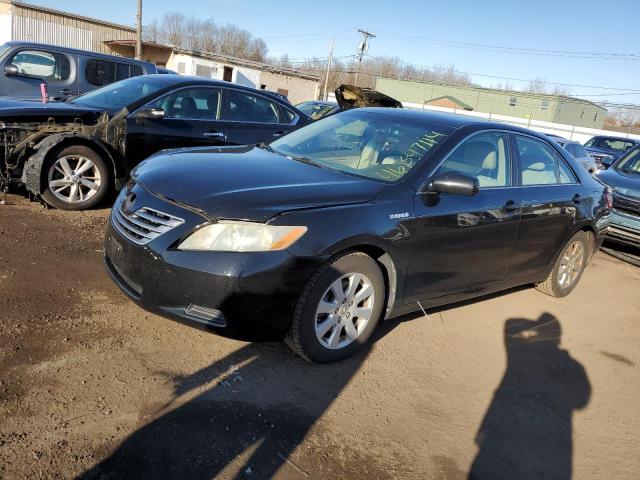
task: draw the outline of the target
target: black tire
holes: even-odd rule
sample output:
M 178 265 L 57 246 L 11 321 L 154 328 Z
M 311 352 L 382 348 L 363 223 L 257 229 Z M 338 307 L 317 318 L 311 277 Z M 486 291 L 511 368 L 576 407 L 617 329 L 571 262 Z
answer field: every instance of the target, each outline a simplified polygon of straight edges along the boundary
M 546 280 L 536 285 L 536 289 L 545 294 L 555 297 L 563 297 L 572 292 L 579 282 L 584 271 L 589 262 L 593 252 L 593 238 L 592 234 L 580 230 L 569 240 L 556 260 L 552 270 Z M 574 246 L 578 242 L 583 250 L 583 258 L 579 265 L 575 265 L 576 269 L 570 268 L 577 274 L 569 285 L 563 285 L 561 281 L 561 269 L 566 265 L 565 256 Z
M 296 303 L 294 308 L 290 330 L 285 338 L 285 342 L 296 354 L 313 363 L 330 363 L 349 357 L 362 345 L 368 341 L 382 315 L 383 309 L 386 302 L 386 291 L 384 278 L 380 268 L 374 259 L 361 252 L 348 252 L 333 258 L 319 269 L 305 286 Z M 339 349 L 331 349 L 322 345 L 316 335 L 315 329 L 316 319 L 316 310 L 323 296 L 329 287 L 337 280 L 343 276 L 354 273 L 363 274 L 369 279 L 374 292 L 372 314 L 355 341 Z
M 43 189 L 42 198 L 48 204 L 53 207 L 64 210 L 84 210 L 92 208 L 101 202 L 110 190 L 111 180 L 111 172 L 102 156 L 92 149 L 88 147 L 80 145 L 74 145 L 59 150 L 50 155 L 44 163 L 41 175 L 43 180 Z M 93 194 L 86 200 L 81 200 L 74 202 L 66 201 L 55 194 L 50 185 L 52 178 L 51 172 L 57 161 L 65 157 L 72 157 L 74 156 L 82 157 L 90 160 L 100 174 L 100 185 L 95 194 Z

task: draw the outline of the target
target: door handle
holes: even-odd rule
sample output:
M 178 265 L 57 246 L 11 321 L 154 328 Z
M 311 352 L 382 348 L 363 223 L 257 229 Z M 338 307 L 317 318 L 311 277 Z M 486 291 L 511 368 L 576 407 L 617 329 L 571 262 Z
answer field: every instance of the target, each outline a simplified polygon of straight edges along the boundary
M 283 131 L 279 131 L 275 133 L 274 132 L 273 137 L 278 137 L 283 135 L 286 133 Z
M 226 135 L 222 132 L 207 132 L 203 133 L 204 138 L 205 137 L 212 138 L 225 138 Z
M 503 210 L 507 212 L 511 212 L 515 211 L 519 209 L 519 206 L 512 200 L 510 200 L 506 202 L 507 203 L 503 206 Z
M 63 88 L 60 92 L 66 95 L 73 93 L 69 89 L 65 88 L 64 90 Z
M 575 194 L 572 199 L 573 203 L 578 204 L 583 200 L 583 197 L 578 194 Z

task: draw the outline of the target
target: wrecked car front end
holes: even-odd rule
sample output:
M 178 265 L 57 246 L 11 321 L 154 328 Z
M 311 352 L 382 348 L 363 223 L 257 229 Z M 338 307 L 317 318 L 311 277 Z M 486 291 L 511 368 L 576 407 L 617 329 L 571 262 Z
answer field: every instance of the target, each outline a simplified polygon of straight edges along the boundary
M 43 183 L 41 177 L 42 165 L 49 153 L 54 149 L 70 143 L 98 146 L 108 158 L 124 154 L 126 127 L 125 119 L 128 112 L 120 112 L 112 116 L 103 111 L 81 108 L 62 103 L 41 103 L 25 101 L 9 100 L 0 102 L 0 191 L 6 191 L 11 183 L 23 183 L 30 193 L 37 196 L 42 193 Z

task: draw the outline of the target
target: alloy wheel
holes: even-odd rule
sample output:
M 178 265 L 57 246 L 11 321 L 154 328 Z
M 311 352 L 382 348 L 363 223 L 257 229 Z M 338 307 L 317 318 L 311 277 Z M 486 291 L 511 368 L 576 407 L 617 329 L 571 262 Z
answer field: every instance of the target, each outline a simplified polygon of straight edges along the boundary
M 334 350 L 343 348 L 355 341 L 362 333 L 372 316 L 375 299 L 373 284 L 368 277 L 359 273 L 349 273 L 334 281 L 324 293 L 316 309 L 315 318 L 315 331 L 317 340 L 326 348 Z
M 96 165 L 89 159 L 83 156 L 77 155 L 67 155 L 56 160 L 49 170 L 48 177 L 48 185 L 49 189 L 54 196 L 60 200 L 67 203 L 77 203 L 86 202 L 97 194 L 100 188 L 102 181 L 100 172 Z
M 558 282 L 561 287 L 566 289 L 572 286 L 575 282 L 583 267 L 585 259 L 585 250 L 581 241 L 574 241 L 565 251 L 561 260 L 558 272 Z

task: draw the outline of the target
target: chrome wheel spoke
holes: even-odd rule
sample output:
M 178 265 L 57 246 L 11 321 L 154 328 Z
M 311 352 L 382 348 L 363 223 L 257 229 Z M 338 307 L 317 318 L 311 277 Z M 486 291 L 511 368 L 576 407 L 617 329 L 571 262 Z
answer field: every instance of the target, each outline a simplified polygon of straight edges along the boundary
M 81 185 L 85 186 L 86 187 L 91 191 L 96 191 L 99 189 L 99 185 L 92 181 L 85 178 L 81 178 L 80 181 Z
M 324 337 L 338 322 L 338 317 L 334 315 L 329 315 L 325 321 L 321 323 L 316 327 L 316 331 L 318 335 Z
M 328 340 L 329 347 L 334 349 L 338 347 L 343 328 L 343 326 L 339 324 L 334 327 L 332 332 Z
M 67 160 L 67 157 L 64 157 L 59 160 L 59 164 L 62 169 L 63 169 L 65 175 L 69 177 L 71 177 L 73 173 L 71 168 Z
M 350 318 L 344 323 L 345 331 L 347 338 L 352 341 L 356 339 L 358 337 L 359 333 L 355 325 L 354 326 L 353 318 Z
M 55 188 L 64 186 L 65 187 L 71 186 L 71 182 L 69 180 L 61 179 L 59 180 L 53 180 L 49 182 L 49 186 Z
M 94 166 L 93 162 L 87 159 L 81 159 L 78 163 L 75 173 L 76 175 L 80 175 L 89 170 L 93 168 Z
M 361 303 L 373 294 L 373 290 L 372 285 L 368 283 L 363 286 L 363 288 L 354 296 L 356 304 L 357 305 Z

